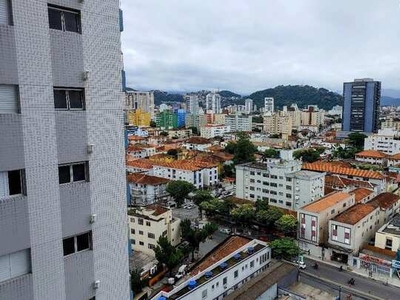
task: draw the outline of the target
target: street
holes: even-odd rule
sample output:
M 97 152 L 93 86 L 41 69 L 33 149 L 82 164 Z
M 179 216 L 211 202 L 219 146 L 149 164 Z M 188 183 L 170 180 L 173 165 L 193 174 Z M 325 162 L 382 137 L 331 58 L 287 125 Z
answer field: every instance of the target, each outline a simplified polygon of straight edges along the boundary
M 390 300 L 395 300 L 400 299 L 400 289 L 396 287 L 383 285 L 383 283 L 348 272 L 344 270 L 340 272 L 338 268 L 324 263 L 318 262 L 318 268 L 317 270 L 312 267 L 314 265 L 314 261 L 305 257 L 304 260 L 307 265 L 307 269 L 300 272 L 300 280 L 311 285 L 316 285 L 319 289 L 324 289 L 322 286 L 325 286 L 325 290 L 329 288 L 332 293 L 338 295 L 339 286 L 342 286 L 342 290 L 348 290 L 349 286 L 347 283 L 351 277 L 355 279 L 355 285 L 351 286 L 349 290 L 353 289 L 362 293 L 362 295 L 371 295 L 381 299 Z M 321 281 L 328 280 L 337 284 L 336 288 L 330 284 L 327 285 Z M 353 297 L 352 299 L 373 299 L 373 297 L 368 298 L 366 297 L 361 297 L 357 298 Z M 320 280 L 319 280 L 307 275 L 308 272 L 311 275 L 317 276 Z M 332 292 L 334 288 L 337 292 Z M 343 300 L 347 298 L 342 297 Z M 342 293 L 342 296 L 346 295 Z

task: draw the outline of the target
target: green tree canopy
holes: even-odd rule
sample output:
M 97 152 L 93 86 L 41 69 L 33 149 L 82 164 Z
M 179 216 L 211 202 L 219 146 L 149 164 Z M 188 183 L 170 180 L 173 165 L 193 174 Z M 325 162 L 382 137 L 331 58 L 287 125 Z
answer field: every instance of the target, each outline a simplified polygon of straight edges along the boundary
M 256 212 L 257 211 L 267 210 L 269 207 L 269 205 L 268 200 L 257 199 L 255 203 Z
M 236 145 L 236 143 L 232 142 L 228 142 L 224 150 L 224 151 L 228 153 L 233 154 L 235 153 Z
M 151 127 L 155 128 L 157 125 L 155 121 L 153 120 L 151 120 L 150 123 L 150 127 Z
M 362 151 L 364 147 L 364 141 L 367 136 L 364 134 L 357 132 L 353 132 L 355 133 L 350 133 L 348 136 L 348 141 L 349 145 L 357 149 L 357 151 Z
M 181 251 L 173 246 L 171 244 L 165 236 L 160 236 L 158 243 L 154 250 L 156 259 L 167 267 L 170 273 L 170 277 L 172 274 L 172 269 L 178 265 L 182 259 L 183 255 Z
M 143 291 L 142 290 L 145 285 L 145 283 L 141 280 L 140 269 L 135 268 L 130 272 L 131 278 L 130 276 L 131 290 L 136 294 L 137 294 Z
M 255 156 L 253 155 L 257 152 L 257 148 L 251 143 L 248 135 L 244 133 L 238 133 L 238 138 L 234 152 L 234 158 L 233 160 L 235 165 L 250 162 L 255 161 Z
M 167 184 L 166 191 L 174 198 L 176 202 L 178 207 L 180 207 L 183 203 L 186 196 L 191 192 L 195 190 L 195 186 L 192 184 L 188 182 L 182 180 L 178 180 L 176 181 L 172 181 Z
M 291 260 L 294 257 L 298 256 L 300 251 L 300 250 L 295 239 L 285 237 L 281 239 L 277 239 L 271 242 L 270 245 L 272 251 L 272 255 L 277 258 L 283 258 Z
M 168 137 L 166 136 L 168 136 L 168 132 L 164 131 L 163 131 L 159 134 L 162 136 Z
M 272 148 L 265 150 L 263 154 L 262 155 L 262 160 L 264 161 L 268 159 L 269 158 L 279 158 L 280 151 L 279 153 L 279 151 Z
M 283 213 L 283 211 L 279 208 L 272 206 L 271 206 L 266 210 L 261 210 L 257 212 L 256 217 L 257 221 L 268 226 L 273 226 L 277 220 L 278 220 L 282 217 Z
M 296 230 L 297 226 L 297 220 L 294 216 L 286 214 L 287 215 L 282 215 L 275 223 L 276 228 L 281 231 L 285 233 L 285 234 L 294 232 Z
M 235 208 L 231 211 L 231 215 L 235 221 L 242 223 L 242 224 L 251 222 L 254 218 L 255 216 L 255 212 L 254 208 L 252 204 L 244 204 L 237 208 Z
M 320 156 L 320 152 L 314 149 L 310 148 L 308 149 L 301 149 L 294 151 L 293 156 L 296 159 L 302 159 L 303 162 L 307 162 L 311 163 L 316 161 L 319 160 Z

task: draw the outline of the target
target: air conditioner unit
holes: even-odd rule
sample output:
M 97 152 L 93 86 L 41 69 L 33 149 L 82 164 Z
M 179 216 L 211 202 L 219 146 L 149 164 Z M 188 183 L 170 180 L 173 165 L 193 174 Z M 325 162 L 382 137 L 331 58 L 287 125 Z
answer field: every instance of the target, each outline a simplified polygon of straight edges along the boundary
M 93 153 L 93 150 L 94 144 L 88 144 L 87 147 L 87 153 L 89 154 Z
M 86 71 L 82 72 L 82 79 L 83 81 L 87 81 L 88 80 L 89 72 L 90 71 Z
M 223 288 L 224 286 L 224 289 L 227 289 L 227 284 L 224 284 Z
M 93 289 L 98 289 L 100 285 L 100 280 L 96 280 L 93 284 Z
M 97 218 L 97 214 L 91 214 L 90 219 L 90 224 L 92 224 L 96 222 Z

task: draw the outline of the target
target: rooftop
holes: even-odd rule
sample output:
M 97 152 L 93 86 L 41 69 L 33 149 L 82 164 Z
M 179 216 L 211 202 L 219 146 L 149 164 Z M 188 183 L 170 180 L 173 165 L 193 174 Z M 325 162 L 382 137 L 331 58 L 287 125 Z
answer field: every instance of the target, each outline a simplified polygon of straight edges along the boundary
M 338 192 L 333 192 L 329 194 L 318 200 L 306 205 L 306 206 L 302 207 L 302 211 L 303 210 L 315 213 L 319 213 L 335 205 L 340 202 L 345 200 L 352 196 L 351 195 L 347 193 L 336 191 Z
M 153 167 L 153 163 L 146 159 L 139 159 L 135 160 L 128 160 L 126 163 L 126 165 L 132 167 L 142 169 L 152 169 Z
M 165 178 L 153 176 L 145 174 L 138 173 L 135 173 L 127 175 L 127 181 L 133 183 L 145 184 L 150 185 L 159 185 L 168 183 L 170 180 Z
M 399 196 L 395 194 L 387 192 L 385 192 L 380 194 L 375 197 L 369 202 L 367 203 L 374 205 L 378 205 L 381 209 L 385 210 L 391 207 L 396 203 L 399 201 Z
M 351 179 L 337 175 L 327 175 L 325 178 L 325 186 L 329 186 L 339 188 L 345 188 L 349 186 L 359 187 L 370 188 L 374 188 L 374 184 L 371 183 L 367 181 Z
M 333 220 L 334 221 L 347 224 L 352 225 L 356 224 L 361 220 L 377 209 L 374 205 L 368 204 L 358 203 L 352 207 L 336 216 Z
M 333 165 L 328 162 L 324 162 L 326 163 L 304 163 L 302 167 L 304 169 L 313 171 L 324 172 L 342 175 L 358 177 L 372 179 L 384 179 L 384 175 L 378 172 L 367 170 L 353 169 L 355 168 L 340 167 Z
M 382 232 L 400 236 L 400 214 L 398 214 L 388 222 L 383 228 Z
M 349 193 L 355 195 L 355 202 L 358 203 L 362 201 L 364 199 L 370 195 L 374 193 L 375 192 L 366 188 L 358 188 L 354 190 Z
M 368 157 L 373 158 L 385 158 L 387 155 L 380 151 L 376 150 L 366 150 L 356 153 L 356 156 Z
M 201 137 L 193 137 L 189 138 L 186 142 L 192 144 L 210 144 L 210 141 L 208 139 Z

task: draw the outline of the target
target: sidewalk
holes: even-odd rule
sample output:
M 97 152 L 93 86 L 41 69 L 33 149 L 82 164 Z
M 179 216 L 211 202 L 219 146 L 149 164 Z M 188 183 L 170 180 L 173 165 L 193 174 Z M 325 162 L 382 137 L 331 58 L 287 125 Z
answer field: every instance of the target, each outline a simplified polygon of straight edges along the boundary
M 369 276 L 368 271 L 363 269 L 355 268 L 354 269 L 347 265 L 345 266 L 342 264 L 337 262 L 331 261 L 322 260 L 313 256 L 305 254 L 303 256 L 311 260 L 317 261 L 329 265 L 339 268 L 341 266 L 348 271 L 358 275 L 361 276 L 377 281 L 394 286 L 400 288 L 400 279 L 396 277 L 390 278 L 387 276 L 381 275 L 373 272 L 373 276 Z

